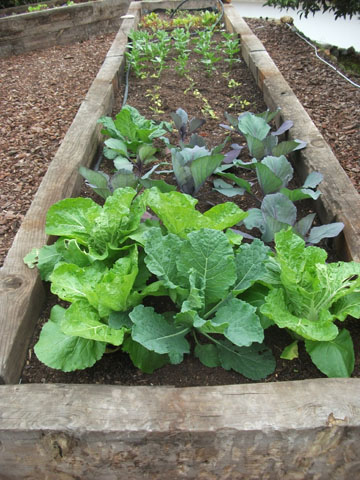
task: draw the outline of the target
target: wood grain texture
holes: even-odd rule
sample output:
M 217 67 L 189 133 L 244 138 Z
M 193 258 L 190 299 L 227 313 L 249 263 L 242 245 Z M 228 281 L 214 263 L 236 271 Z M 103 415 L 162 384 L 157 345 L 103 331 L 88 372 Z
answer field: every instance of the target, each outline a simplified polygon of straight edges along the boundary
M 124 52 L 127 42 L 121 32 L 121 44 L 118 40 L 118 55 L 106 59 L 106 69 L 100 71 L 90 88 L 86 97 L 53 160 L 40 186 L 16 236 L 0 272 L 0 383 L 17 383 L 22 369 L 28 343 L 42 306 L 44 292 L 36 270 L 29 270 L 23 262 L 23 257 L 34 248 L 48 243 L 49 239 L 44 230 L 46 213 L 51 205 L 63 198 L 75 196 L 78 192 L 83 181 L 78 173 L 79 166 L 90 164 L 96 152 L 101 138 L 100 131 L 101 127 L 97 122 L 101 115 L 111 113 L 115 90 L 119 83 L 119 72 L 123 70 Z M 134 13 L 139 12 L 139 7 L 133 7 Z M 126 28 L 129 29 L 129 20 L 126 20 Z M 135 14 L 133 21 L 139 22 Z
M 90 36 L 114 32 L 118 30 L 122 22 L 121 17 L 126 11 L 130 0 L 102 0 L 102 1 L 77 4 L 70 7 L 64 6 L 23 15 L 9 16 L 0 19 L 0 57 L 15 54 L 46 48 L 56 45 L 62 45 L 72 42 L 88 39 Z
M 23 478 L 140 479 L 268 479 L 345 479 L 360 472 L 360 460 L 357 453 L 360 424 L 360 379 L 322 379 L 317 380 L 271 384 L 239 385 L 200 388 L 132 387 L 89 385 L 25 385 L 0 387 L 0 472 L 9 472 L 8 476 L 0 477 L 19 480 Z

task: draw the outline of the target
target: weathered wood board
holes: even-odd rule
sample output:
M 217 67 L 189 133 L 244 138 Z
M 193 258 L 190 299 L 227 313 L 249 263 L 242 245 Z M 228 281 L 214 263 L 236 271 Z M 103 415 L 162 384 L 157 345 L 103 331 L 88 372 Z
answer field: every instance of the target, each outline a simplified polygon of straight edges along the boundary
M 121 16 L 127 11 L 130 0 L 99 0 L 95 2 L 90 2 L 67 6 L 65 0 L 62 6 L 51 9 L 0 18 L 0 57 L 46 48 L 56 45 L 62 45 L 90 38 L 91 36 L 115 32 L 119 29 L 122 21 Z
M 360 418 L 360 380 L 336 379 L 199 388 L 131 387 L 88 385 L 27 385 L 0 387 L 0 480 L 19 480 L 29 478 L 99 480 L 139 479 L 164 480 L 175 479 L 198 480 L 298 480 L 311 479 L 324 480 L 357 479 L 360 473 L 360 459 L 358 453 Z

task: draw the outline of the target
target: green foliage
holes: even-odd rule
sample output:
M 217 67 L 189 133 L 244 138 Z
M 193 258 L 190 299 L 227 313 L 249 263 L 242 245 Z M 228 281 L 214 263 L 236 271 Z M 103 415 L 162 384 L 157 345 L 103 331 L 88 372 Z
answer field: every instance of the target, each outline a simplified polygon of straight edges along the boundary
M 134 107 L 127 105 L 116 115 L 115 121 L 110 117 L 100 117 L 99 122 L 105 127 L 101 133 L 112 137 L 104 141 L 104 156 L 113 161 L 117 172 L 112 176 L 100 171 L 93 171 L 83 166 L 79 168 L 79 172 L 86 180 L 96 193 L 105 198 L 113 194 L 116 189 L 128 187 L 136 188 L 157 186 L 163 191 L 169 191 L 175 188 L 160 180 L 149 180 L 150 175 L 162 164 L 155 164 L 149 171 L 149 165 L 157 161 L 155 154 L 157 150 L 153 144 L 153 139 L 161 137 L 171 129 L 171 124 L 167 122 L 156 123 L 143 117 Z
M 342 17 L 346 18 L 348 15 L 351 19 L 352 15 L 360 14 L 360 6 L 358 0 L 334 0 L 330 2 L 326 0 L 267 0 L 264 5 L 285 8 L 291 8 L 299 10 L 306 18 L 311 13 L 313 14 L 319 11 L 322 12 L 329 11 L 334 13 L 336 19 Z
M 306 348 L 316 366 L 325 374 L 332 377 L 343 376 L 350 376 L 354 365 L 354 357 L 351 339 L 346 330 L 339 330 L 334 320 L 342 321 L 349 315 L 360 319 L 360 264 L 355 262 L 348 262 L 326 263 L 327 254 L 323 249 L 316 247 L 305 247 L 305 242 L 290 230 L 280 232 L 275 235 L 276 251 L 274 261 L 278 268 L 278 278 L 274 277 L 273 282 L 269 282 L 270 291 L 260 309 L 263 314 L 268 317 L 281 328 L 286 328 L 305 341 Z
M 33 7 L 31 6 L 28 7 L 28 11 L 30 12 L 34 12 L 46 9 L 48 8 L 48 5 L 46 4 L 37 4 L 37 5 Z
M 179 363 L 190 348 L 186 336 L 196 328 L 199 335 L 203 332 L 207 340 L 211 339 L 211 332 L 224 332 L 226 343 L 214 339 L 220 362 L 227 368 L 249 373 L 254 378 L 261 378 L 273 369 L 274 363 L 266 348 L 261 348 L 265 360 L 255 368 L 248 366 L 247 352 L 240 353 L 237 347 L 251 346 L 253 342 L 263 342 L 263 329 L 253 307 L 240 300 L 232 299 L 231 286 L 245 274 L 237 266 L 236 251 L 222 230 L 242 220 L 246 214 L 232 203 L 217 205 L 204 214 L 195 210 L 196 200 L 176 192 L 164 193 L 151 189 L 138 196 L 132 188 L 117 189 L 112 196 L 107 198 L 102 208 L 90 199 L 65 199 L 52 206 L 47 214 L 46 233 L 60 237 L 55 244 L 34 250 L 24 260 L 31 267 L 37 265 L 43 278 L 51 280 L 51 291 L 61 299 L 71 303 L 67 310 L 54 306 L 50 319 L 44 326 L 35 349 L 39 359 L 49 366 L 67 371 L 89 367 L 101 357 L 107 345 L 123 346 L 138 367 L 150 372 L 168 362 Z M 177 311 L 162 315 L 140 304 L 147 295 L 167 295 L 176 303 Z M 158 222 L 140 222 L 147 206 L 157 214 L 163 226 Z M 250 276 L 246 285 L 251 285 L 255 277 Z M 222 356 L 231 356 L 231 360 L 221 360 Z M 228 313 L 234 307 L 233 317 Z

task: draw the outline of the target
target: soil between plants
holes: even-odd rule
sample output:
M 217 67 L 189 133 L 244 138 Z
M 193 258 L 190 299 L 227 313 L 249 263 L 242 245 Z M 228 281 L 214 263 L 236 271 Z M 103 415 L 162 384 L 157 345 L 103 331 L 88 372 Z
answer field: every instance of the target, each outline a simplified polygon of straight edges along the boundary
M 224 61 L 219 62 L 212 76 L 206 75 L 195 57 L 189 72 L 189 78 L 177 76 L 173 64 L 161 74 L 159 79 L 151 77 L 151 71 L 147 78 L 140 81 L 132 73 L 130 76 L 128 104 L 137 108 L 144 116 L 157 120 L 170 120 L 170 113 L 181 107 L 188 112 L 190 118 L 194 116 L 206 118 L 206 123 L 200 132 L 212 147 L 222 142 L 228 133 L 218 125 L 224 121 L 223 112 L 228 111 L 236 115 L 246 110 L 260 112 L 266 109 L 262 96 L 255 85 L 249 71 L 242 61 L 230 70 L 230 77 L 225 78 L 229 68 Z M 180 387 L 248 383 L 252 381 L 235 372 L 226 371 L 221 368 L 207 368 L 191 355 L 186 356 L 183 364 L 166 366 L 149 375 L 143 373 L 133 366 L 127 354 L 120 352 L 106 354 L 94 367 L 81 371 L 65 373 L 48 368 L 38 361 L 33 351 L 33 346 L 36 342 L 42 325 L 49 317 L 51 306 L 58 301 L 50 295 L 31 344 L 22 377 L 22 383 L 90 383 L 132 385 L 171 385 Z M 268 382 L 324 377 L 310 361 L 302 345 L 299 358 L 291 362 L 280 359 L 280 353 L 292 340 L 286 332 L 273 327 L 266 331 L 265 343 L 272 349 L 277 362 L 277 367 L 274 373 L 262 381 Z M 230 199 L 213 191 L 208 183 L 198 194 L 199 208 L 204 211 L 210 206 Z M 360 330 L 355 320 L 349 319 L 344 326 L 349 328 L 355 341 L 355 352 L 359 351 Z M 244 201 L 244 197 L 234 197 L 232 200 L 245 210 L 253 205 L 252 201 Z M 147 304 L 160 311 L 163 298 L 147 299 Z M 114 105 L 114 115 L 121 109 L 123 98 L 120 94 Z M 239 85 L 235 88 L 229 86 L 229 79 L 233 79 Z M 353 375 L 359 374 L 359 358 Z M 231 141 L 242 143 L 242 139 L 234 136 Z M 163 149 L 163 159 L 169 159 L 169 154 Z M 233 96 L 240 97 L 233 107 L 228 106 L 235 101 Z M 305 201 L 303 209 L 307 212 L 310 207 Z M 176 135 L 172 134 L 171 141 L 176 143 Z M 84 187 L 82 194 L 89 194 L 88 190 Z M 201 95 L 193 95 L 196 88 Z M 163 177 L 172 183 L 171 177 Z M 240 157 L 246 160 L 246 153 Z M 211 109 L 204 101 L 205 97 Z M 250 104 L 245 106 L 244 100 Z M 304 214 L 301 210 L 300 217 Z

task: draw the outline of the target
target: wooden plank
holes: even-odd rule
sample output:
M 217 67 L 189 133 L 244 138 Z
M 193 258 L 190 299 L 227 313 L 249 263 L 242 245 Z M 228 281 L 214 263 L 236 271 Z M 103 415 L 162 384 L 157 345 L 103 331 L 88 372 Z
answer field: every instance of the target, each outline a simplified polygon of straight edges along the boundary
M 31 271 L 23 262 L 23 257 L 35 247 L 40 247 L 50 240 L 44 231 L 46 212 L 51 205 L 60 199 L 77 195 L 83 179 L 78 175 L 79 165 L 89 165 L 94 157 L 100 140 L 100 126 L 97 122 L 101 115 L 110 113 L 113 105 L 114 91 L 118 84 L 118 76 L 123 67 L 124 56 L 122 55 L 127 45 L 121 32 L 122 48 L 118 45 L 118 56 L 107 58 L 105 69 L 100 71 L 92 85 L 61 145 L 50 165 L 16 236 L 0 272 L 0 383 L 17 383 L 25 360 L 27 346 L 42 306 L 44 295 L 43 289 L 36 270 Z M 135 4 L 132 9 L 134 16 L 133 22 L 137 26 L 140 7 Z M 130 20 L 126 20 L 128 29 Z
M 118 30 L 122 21 L 121 17 L 126 11 L 130 0 L 103 0 L 96 2 L 90 2 L 41 11 L 28 14 L 0 18 L 0 57 L 49 47 L 55 45 L 63 44 L 86 39 L 93 35 L 98 35 L 102 33 L 110 33 Z
M 360 428 L 360 379 L 322 379 L 310 381 L 194 388 L 148 387 L 126 387 L 102 385 L 25 385 L 0 387 L 0 471 L 7 473 L 7 479 L 39 478 L 130 479 L 227 479 L 293 479 L 316 478 L 320 480 L 351 478 L 350 474 L 360 473 L 360 460 L 357 453 Z

